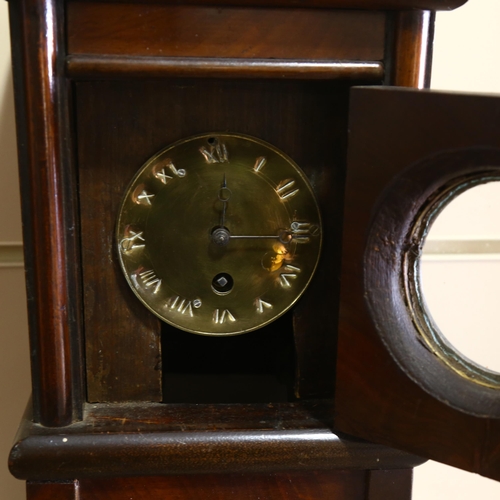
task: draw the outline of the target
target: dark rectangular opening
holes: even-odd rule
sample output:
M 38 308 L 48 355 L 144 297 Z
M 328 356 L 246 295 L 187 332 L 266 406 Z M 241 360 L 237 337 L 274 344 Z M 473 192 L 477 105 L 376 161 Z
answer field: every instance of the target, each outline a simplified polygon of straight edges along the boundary
M 167 324 L 162 325 L 162 350 L 163 402 L 168 403 L 252 403 L 285 402 L 293 400 L 293 393 L 295 366 L 295 353 L 292 330 L 292 314 L 288 313 L 269 325 L 259 330 L 240 335 L 220 337 L 197 335 L 181 331 Z

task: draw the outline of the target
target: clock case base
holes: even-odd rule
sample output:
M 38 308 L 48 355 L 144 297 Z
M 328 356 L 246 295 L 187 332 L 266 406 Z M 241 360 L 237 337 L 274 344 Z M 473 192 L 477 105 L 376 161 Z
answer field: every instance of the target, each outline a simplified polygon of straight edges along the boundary
M 335 471 L 351 471 L 409 469 L 425 461 L 416 456 L 333 432 L 331 401 L 311 401 L 299 403 L 236 405 L 174 405 L 133 403 L 85 405 L 85 419 L 57 431 L 32 422 L 32 416 L 28 408 L 11 455 L 10 463 L 11 471 L 16 477 L 33 481 L 62 481 L 77 477 L 83 479 L 128 476 L 186 475 L 203 474 L 236 475 L 240 474 L 305 475 L 309 471 L 322 471 L 326 478 L 330 473 L 335 477 Z

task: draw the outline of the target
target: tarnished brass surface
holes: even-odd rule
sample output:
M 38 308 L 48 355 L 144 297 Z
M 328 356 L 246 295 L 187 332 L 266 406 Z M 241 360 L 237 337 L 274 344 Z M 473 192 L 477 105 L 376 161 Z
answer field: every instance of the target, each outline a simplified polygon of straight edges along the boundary
M 209 335 L 235 335 L 255 330 L 278 318 L 296 302 L 310 282 L 319 258 L 322 238 L 320 213 L 310 185 L 300 168 L 282 152 L 261 140 L 242 135 L 211 133 L 185 139 L 165 148 L 145 163 L 133 179 L 125 193 L 118 217 L 116 242 L 122 269 L 129 284 L 141 302 L 162 320 L 188 332 Z

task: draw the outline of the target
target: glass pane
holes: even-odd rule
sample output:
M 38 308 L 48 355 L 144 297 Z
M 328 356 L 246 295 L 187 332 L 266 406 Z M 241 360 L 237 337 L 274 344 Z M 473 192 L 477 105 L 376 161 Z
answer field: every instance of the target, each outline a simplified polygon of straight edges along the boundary
M 420 264 L 420 283 L 427 309 L 443 337 L 462 355 L 481 367 L 500 373 L 500 182 L 491 182 L 471 188 L 455 198 L 442 210 L 433 223 L 426 239 Z

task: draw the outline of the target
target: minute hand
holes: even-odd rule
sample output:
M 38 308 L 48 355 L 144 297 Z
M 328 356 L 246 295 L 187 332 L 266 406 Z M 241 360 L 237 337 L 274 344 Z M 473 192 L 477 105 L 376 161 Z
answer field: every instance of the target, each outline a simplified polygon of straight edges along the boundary
M 283 243 L 287 243 L 293 240 L 299 240 L 303 239 L 304 240 L 308 239 L 308 235 L 295 234 L 291 232 L 287 231 L 281 231 L 275 235 L 234 235 L 230 234 L 228 239 L 277 239 Z

